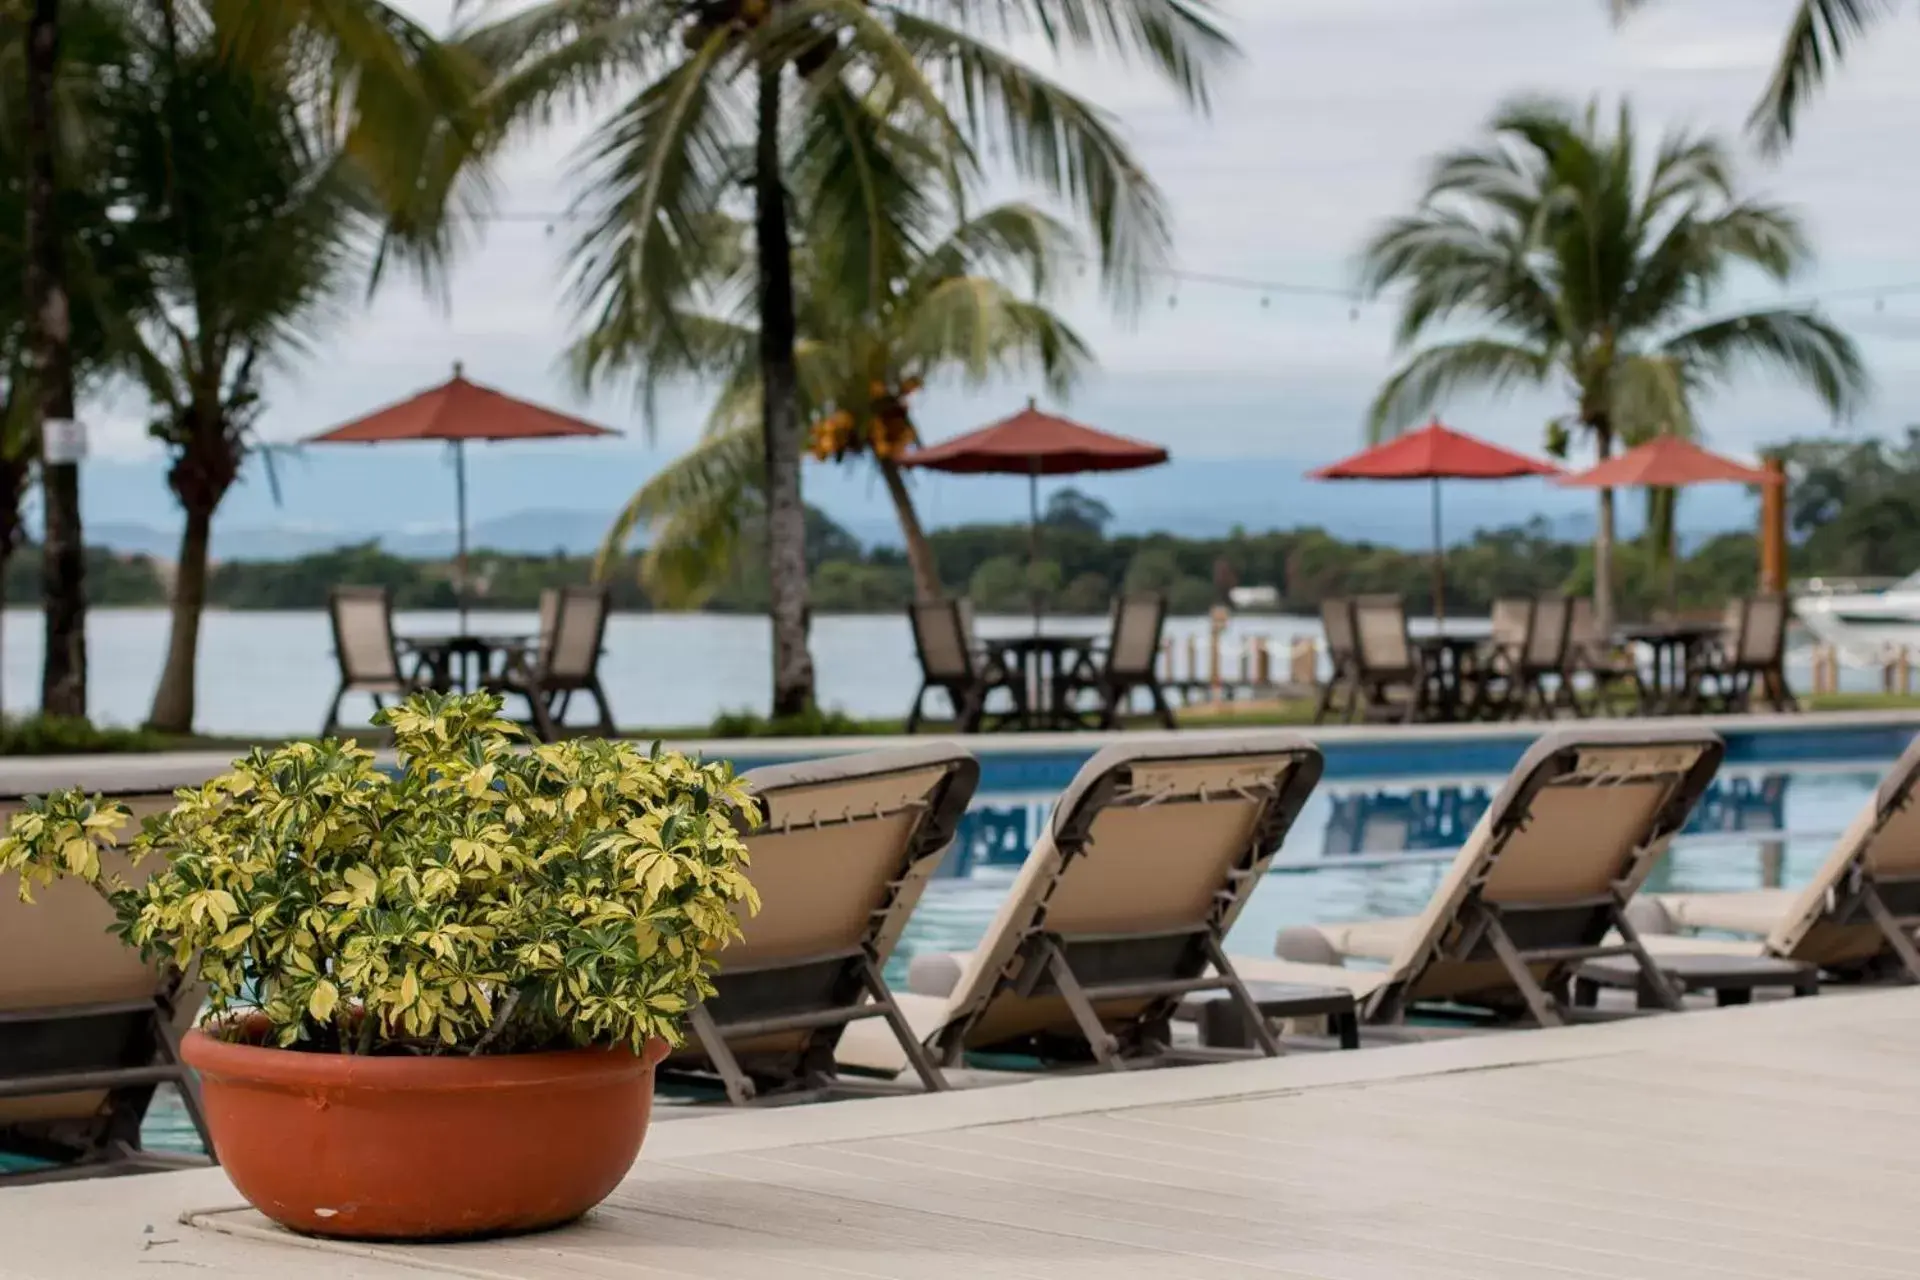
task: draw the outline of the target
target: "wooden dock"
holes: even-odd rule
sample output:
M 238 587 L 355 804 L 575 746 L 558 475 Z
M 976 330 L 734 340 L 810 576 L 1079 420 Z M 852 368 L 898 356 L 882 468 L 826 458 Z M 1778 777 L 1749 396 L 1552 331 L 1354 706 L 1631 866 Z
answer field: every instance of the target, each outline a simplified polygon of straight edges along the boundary
M 555 1277 L 840 1280 L 859 1278 L 1282 1277 L 1291 1280 L 1837 1280 L 1920 1276 L 1920 1238 L 1911 1209 L 1920 1185 L 1920 991 L 1889 991 L 1669 1015 L 1556 1031 L 1514 1032 L 1340 1054 L 1043 1081 L 953 1093 L 691 1118 L 657 1126 L 639 1167 L 605 1208 L 563 1232 L 487 1244 L 402 1248 L 327 1245 L 286 1236 L 243 1208 L 217 1170 L 0 1191 L 0 1276 L 57 1279 L 185 1274 L 381 1280 L 437 1274 L 515 1280 Z

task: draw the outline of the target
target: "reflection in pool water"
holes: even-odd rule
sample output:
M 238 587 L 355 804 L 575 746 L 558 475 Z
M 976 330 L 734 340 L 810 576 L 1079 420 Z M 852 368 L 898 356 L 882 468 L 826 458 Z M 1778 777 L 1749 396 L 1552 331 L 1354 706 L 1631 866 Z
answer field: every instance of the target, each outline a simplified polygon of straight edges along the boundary
M 1303 810 L 1268 878 L 1258 889 L 1229 937 L 1230 952 L 1268 956 L 1279 929 L 1296 924 L 1407 915 L 1421 910 L 1449 861 L 1485 811 L 1504 779 L 1493 777 L 1322 785 Z M 1648 886 L 1656 890 L 1726 890 L 1799 883 L 1812 869 L 1878 782 L 1876 765 L 1853 769 L 1816 768 L 1726 772 L 1714 784 Z M 912 955 L 929 950 L 966 950 L 977 943 L 1049 815 L 1052 796 L 1024 793 L 981 795 L 968 814 L 890 965 L 889 977 L 902 982 Z

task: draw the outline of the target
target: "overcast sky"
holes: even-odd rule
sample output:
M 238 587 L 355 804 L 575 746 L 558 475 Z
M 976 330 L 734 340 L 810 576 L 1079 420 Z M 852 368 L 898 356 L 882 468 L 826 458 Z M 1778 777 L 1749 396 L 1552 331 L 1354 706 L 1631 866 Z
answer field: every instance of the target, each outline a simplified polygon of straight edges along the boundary
M 1066 68 L 1067 78 L 1116 114 L 1176 212 L 1179 266 L 1186 272 L 1345 287 L 1355 246 L 1373 224 L 1409 205 L 1427 156 L 1470 139 L 1499 100 L 1523 91 L 1631 96 L 1647 129 L 1682 123 L 1737 131 L 1765 78 L 1790 0 L 1669 0 L 1620 32 L 1610 26 L 1601 0 L 1221 0 L 1245 58 L 1219 77 L 1212 118 L 1196 120 L 1148 77 L 1110 68 Z M 1167 444 L 1180 456 L 1325 460 L 1359 443 L 1361 412 L 1393 360 L 1387 307 L 1170 279 L 1135 323 L 1114 324 L 1090 294 L 1069 307 L 1104 366 L 1072 401 L 1075 416 Z M 1802 212 L 1821 256 L 1794 296 L 1912 284 L 1910 291 L 1831 299 L 1826 308 L 1863 341 L 1879 391 L 1853 430 L 1889 433 L 1911 421 L 1920 381 L 1920 175 L 1910 157 L 1920 118 L 1920 22 L 1888 22 L 1809 112 L 1791 155 L 1778 165 L 1750 162 L 1752 186 Z M 397 284 L 323 336 L 304 366 L 272 387 L 264 435 L 291 440 L 443 379 L 457 358 L 479 379 L 528 396 L 574 404 L 555 366 L 569 326 L 559 293 L 561 236 L 535 223 L 493 224 L 457 268 L 447 309 Z M 1734 451 L 1826 428 L 1817 404 L 1761 382 L 1708 404 L 1701 418 L 1713 442 Z M 594 454 L 594 472 L 638 479 L 698 432 L 697 401 L 687 400 L 648 443 L 630 403 L 615 395 L 581 406 L 633 437 Z M 519 214 L 563 207 L 576 126 L 517 149 L 500 165 L 498 208 Z M 1532 448 L 1556 402 L 1529 397 L 1501 405 L 1462 401 L 1443 410 L 1457 426 Z M 920 406 L 925 434 L 935 438 L 1000 416 L 1023 401 L 1028 388 L 1010 385 L 983 396 L 928 393 Z M 146 449 L 137 405 L 94 407 L 96 455 L 130 460 Z M 453 0 L 401 0 L 401 6 L 439 29 L 448 23 Z M 1736 301 L 1774 301 L 1779 295 L 1748 287 Z M 349 515 L 352 495 L 334 495 Z

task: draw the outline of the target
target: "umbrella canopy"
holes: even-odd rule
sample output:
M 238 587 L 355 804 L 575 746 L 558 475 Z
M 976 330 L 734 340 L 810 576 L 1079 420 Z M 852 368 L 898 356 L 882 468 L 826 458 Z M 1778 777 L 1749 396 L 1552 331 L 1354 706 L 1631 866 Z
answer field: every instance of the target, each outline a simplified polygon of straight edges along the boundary
M 466 379 L 461 364 L 455 364 L 451 381 L 404 401 L 390 405 L 352 422 L 308 438 L 306 444 L 442 441 L 452 446 L 456 483 L 457 527 L 457 592 L 461 629 L 465 630 L 467 614 L 468 528 L 464 442 L 615 436 L 620 433 L 510 396 Z
M 1602 489 L 1642 487 L 1675 489 L 1705 483 L 1774 484 L 1780 479 L 1775 474 L 1711 452 L 1683 438 L 1663 435 L 1583 472 L 1565 477 L 1558 482 L 1567 487 Z M 1677 609 L 1677 552 L 1668 555 L 1667 574 L 1668 609 Z
M 1434 419 L 1428 426 L 1309 473 L 1309 478 L 1320 480 L 1429 481 L 1431 485 L 1435 619 L 1444 622 L 1444 555 L 1439 482 L 1444 479 L 1497 480 L 1560 475 L 1560 468 L 1454 430 Z
M 1342 461 L 1310 472 L 1310 478 L 1321 480 L 1402 480 L 1477 479 L 1496 480 L 1561 474 L 1557 467 L 1448 428 L 1436 420 L 1418 431 L 1407 433 Z
M 1711 452 L 1679 437 L 1660 436 L 1619 456 L 1603 462 L 1588 471 L 1564 477 L 1558 483 L 1568 487 L 1595 488 L 1679 488 L 1697 484 L 1723 482 L 1757 485 L 1775 482 L 1772 473 Z
M 1016 474 L 1030 477 L 1030 568 L 1038 563 L 1039 529 L 1038 481 L 1040 477 L 1140 469 L 1165 464 L 1170 458 L 1164 447 L 1109 433 L 1039 410 L 1031 398 L 1024 410 L 1004 420 L 931 447 L 918 449 L 900 458 L 899 465 L 960 474 Z M 1037 587 L 1032 594 L 1036 635 L 1040 627 L 1041 599 Z
M 931 447 L 919 449 L 901 458 L 900 465 L 955 473 L 978 474 L 986 473 L 1052 476 L 1138 469 L 1167 463 L 1170 454 L 1159 446 L 1102 431 L 1039 410 L 1031 400 L 1026 409 L 1002 421 Z

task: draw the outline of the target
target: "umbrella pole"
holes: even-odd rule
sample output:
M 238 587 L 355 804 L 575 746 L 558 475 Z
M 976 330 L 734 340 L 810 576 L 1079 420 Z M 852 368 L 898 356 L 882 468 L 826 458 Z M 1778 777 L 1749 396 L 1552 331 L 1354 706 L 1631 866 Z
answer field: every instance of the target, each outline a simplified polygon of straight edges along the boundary
M 457 439 L 452 442 L 456 485 L 457 527 L 457 544 L 455 588 L 458 611 L 458 631 L 464 635 L 468 625 L 468 524 L 466 472 L 464 454 L 464 441 Z
M 1038 482 L 1040 471 L 1040 460 L 1036 456 L 1031 462 L 1030 481 L 1029 580 L 1029 594 L 1033 613 L 1034 633 L 1037 637 L 1041 632 L 1042 606 L 1038 580 L 1039 529 Z
M 1444 550 L 1442 531 L 1441 491 L 1439 479 L 1435 476 L 1431 481 L 1431 500 L 1433 551 L 1432 573 L 1434 612 L 1437 631 L 1444 632 L 1445 614 L 1444 593 L 1445 589 Z

